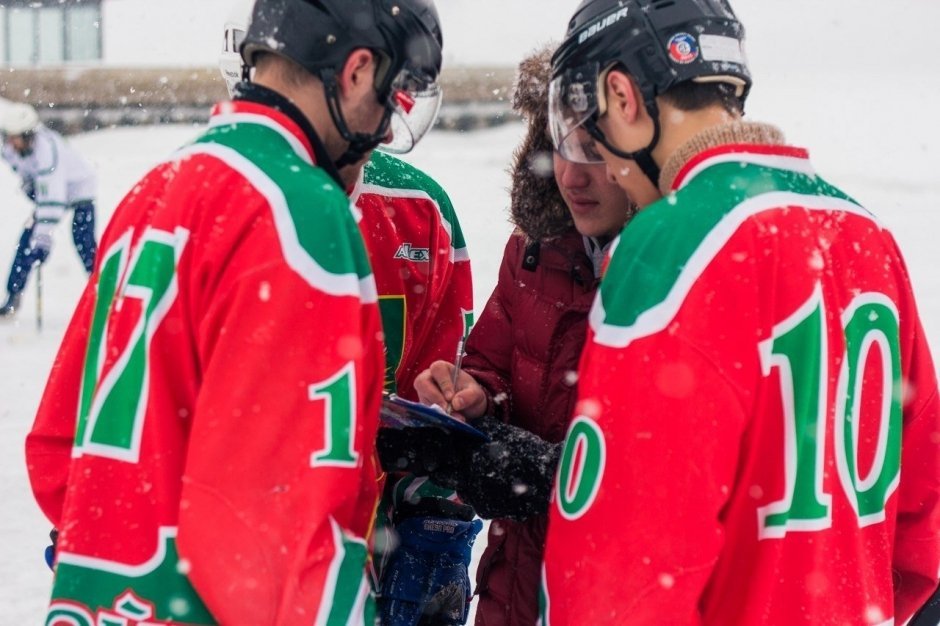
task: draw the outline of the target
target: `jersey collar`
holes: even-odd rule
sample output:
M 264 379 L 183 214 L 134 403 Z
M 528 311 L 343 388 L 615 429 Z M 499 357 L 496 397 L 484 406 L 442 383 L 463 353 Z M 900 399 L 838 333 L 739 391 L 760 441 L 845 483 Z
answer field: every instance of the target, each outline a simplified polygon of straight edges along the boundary
M 758 163 L 768 166 L 805 171 L 808 166 L 806 152 L 786 145 L 784 134 L 776 127 L 769 124 L 736 119 L 729 122 L 707 126 L 701 129 L 671 153 L 663 164 L 659 187 L 662 194 L 667 195 L 681 188 L 705 169 L 720 162 L 737 161 L 743 164 Z M 803 162 L 786 162 L 794 160 Z
M 306 161 L 323 169 L 342 187 L 344 187 L 338 171 L 329 156 L 325 147 L 311 124 L 295 104 L 279 93 L 260 85 L 249 83 L 243 83 L 238 86 L 234 101 L 218 103 L 213 109 L 210 124 L 226 123 L 228 118 L 245 118 L 256 117 L 256 122 L 271 123 L 281 133 L 299 156 Z
M 729 162 L 758 165 L 793 171 L 815 177 L 815 171 L 809 161 L 809 155 L 805 149 L 783 145 L 745 144 L 732 143 L 713 147 L 703 150 L 686 162 L 679 171 L 671 185 L 670 191 L 676 191 L 685 186 L 701 173 L 713 166 Z

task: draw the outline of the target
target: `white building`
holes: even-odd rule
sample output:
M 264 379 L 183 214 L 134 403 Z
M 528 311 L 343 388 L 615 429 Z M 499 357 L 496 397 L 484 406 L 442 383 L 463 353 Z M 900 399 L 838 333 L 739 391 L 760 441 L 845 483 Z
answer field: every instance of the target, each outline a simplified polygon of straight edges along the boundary
M 0 0 L 0 66 L 20 68 L 73 66 L 119 66 L 123 67 L 172 66 L 215 67 L 221 46 L 222 28 L 234 0 Z

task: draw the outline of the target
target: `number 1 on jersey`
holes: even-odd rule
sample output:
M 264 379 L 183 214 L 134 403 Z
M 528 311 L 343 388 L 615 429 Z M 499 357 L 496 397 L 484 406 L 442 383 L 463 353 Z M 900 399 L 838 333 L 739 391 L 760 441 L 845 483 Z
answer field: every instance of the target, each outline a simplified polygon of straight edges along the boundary
M 324 433 L 324 448 L 311 454 L 310 467 L 332 466 L 337 467 L 357 467 L 359 460 L 359 455 L 355 448 L 356 385 L 354 363 L 349 362 L 338 372 L 328 379 L 309 386 L 309 399 L 314 400 L 322 400 L 325 406 Z

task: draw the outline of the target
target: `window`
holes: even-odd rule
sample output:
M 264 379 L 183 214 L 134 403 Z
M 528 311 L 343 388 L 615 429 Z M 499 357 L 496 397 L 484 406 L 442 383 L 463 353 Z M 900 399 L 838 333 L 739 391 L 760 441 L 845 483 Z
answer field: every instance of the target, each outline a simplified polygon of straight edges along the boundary
M 77 61 L 86 61 L 97 60 L 101 58 L 100 18 L 100 4 L 92 4 L 76 5 L 65 13 L 66 21 L 66 40 L 69 44 L 69 53 L 66 60 Z
M 50 64 L 65 60 L 64 47 L 64 13 L 61 7 L 43 7 L 38 9 L 38 59 L 41 64 Z
M 55 65 L 70 62 L 94 61 L 101 58 L 101 32 L 100 25 L 101 13 L 100 0 L 13 0 L 0 7 L 0 62 L 12 65 Z
M 33 54 L 36 12 L 32 9 L 26 8 L 9 8 L 7 12 L 7 33 L 8 51 L 7 58 L 11 64 L 33 64 Z

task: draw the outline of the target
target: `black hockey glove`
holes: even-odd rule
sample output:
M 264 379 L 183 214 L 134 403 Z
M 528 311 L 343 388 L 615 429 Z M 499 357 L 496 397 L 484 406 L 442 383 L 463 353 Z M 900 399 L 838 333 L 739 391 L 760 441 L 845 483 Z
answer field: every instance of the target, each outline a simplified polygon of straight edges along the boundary
M 487 443 L 456 433 L 433 428 L 380 429 L 376 446 L 384 471 L 402 471 L 429 477 L 436 485 L 457 491 L 462 500 L 473 507 L 482 518 L 508 518 L 522 520 L 532 516 L 546 513 L 562 444 L 552 444 L 524 429 L 506 424 L 494 417 L 482 417 L 471 424 L 489 436 L 491 441 Z
M 384 427 L 379 429 L 376 445 L 382 469 L 388 472 L 406 472 L 421 476 L 429 476 L 431 472 L 451 467 L 457 462 L 457 451 L 471 445 L 466 436 L 432 427 L 418 428 L 394 428 Z
M 462 448 L 451 455 L 451 461 L 430 472 L 431 480 L 441 486 L 454 489 L 463 501 L 472 506 L 479 516 L 487 519 L 506 518 L 520 520 L 547 513 L 555 473 L 560 458 L 562 443 L 552 444 L 524 429 L 507 424 L 494 417 L 485 417 L 471 422 L 474 426 L 488 435 L 492 441 Z

